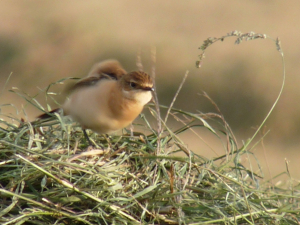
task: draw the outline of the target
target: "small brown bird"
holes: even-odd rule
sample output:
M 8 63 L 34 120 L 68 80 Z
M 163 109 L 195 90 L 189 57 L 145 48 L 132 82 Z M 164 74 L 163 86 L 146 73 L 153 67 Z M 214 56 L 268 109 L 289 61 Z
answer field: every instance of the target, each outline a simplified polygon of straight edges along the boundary
M 69 97 L 62 106 L 63 114 L 71 116 L 71 118 L 79 123 L 83 129 L 85 136 L 88 140 L 90 145 L 92 145 L 84 129 L 90 129 L 100 134 L 106 134 L 123 128 L 129 125 L 140 114 L 143 109 L 144 105 L 148 103 L 152 98 L 153 84 L 152 78 L 147 73 L 140 71 L 135 71 L 128 73 L 124 70 L 118 61 L 114 60 L 107 60 L 95 65 L 90 72 L 87 77 L 80 80 L 71 88 L 71 93 Z M 38 118 L 47 118 L 48 114 L 43 114 Z M 50 111 L 53 112 L 58 111 L 58 109 Z

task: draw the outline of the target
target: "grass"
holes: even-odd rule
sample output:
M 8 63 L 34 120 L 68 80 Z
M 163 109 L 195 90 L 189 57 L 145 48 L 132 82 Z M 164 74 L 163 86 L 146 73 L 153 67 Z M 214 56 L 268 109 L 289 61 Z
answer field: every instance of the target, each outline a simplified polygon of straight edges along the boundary
M 299 184 L 295 181 L 285 188 L 264 179 L 260 170 L 255 171 L 242 163 L 241 157 L 255 157 L 251 151 L 257 143 L 254 139 L 274 108 L 281 94 L 282 89 L 265 119 L 250 139 L 240 147 L 229 126 L 213 101 L 218 113 L 192 113 L 173 108 L 173 104 L 188 74 L 187 72 L 170 106 L 151 105 L 147 108 L 156 119 L 158 130 L 151 125 L 148 118 L 142 115 L 143 123 L 139 125 L 149 134 L 137 133 L 108 137 L 89 132 L 90 137 L 98 148 L 87 150 L 87 144 L 81 129 L 69 120 L 57 114 L 50 119 L 31 123 L 9 117 L 1 121 L 0 138 L 0 223 L 4 225 L 13 224 L 212 224 L 299 224 Z M 193 131 L 194 126 L 207 130 L 224 142 L 225 154 L 216 158 L 208 159 L 194 153 L 180 139 L 180 134 L 189 130 Z M 184 124 L 174 131 L 167 126 L 168 117 L 173 117 Z M 32 98 L 23 93 L 15 91 L 42 112 L 47 111 Z M 231 33 L 227 37 L 236 36 L 241 40 L 256 34 Z M 208 46 L 218 40 L 225 40 L 223 36 L 219 39 L 211 39 L 201 48 L 204 52 Z M 162 119 L 158 109 L 167 111 L 166 118 Z M 276 42 L 278 49 L 283 57 L 278 40 Z M 199 57 L 203 60 L 204 53 Z M 155 73 L 154 66 L 151 71 Z

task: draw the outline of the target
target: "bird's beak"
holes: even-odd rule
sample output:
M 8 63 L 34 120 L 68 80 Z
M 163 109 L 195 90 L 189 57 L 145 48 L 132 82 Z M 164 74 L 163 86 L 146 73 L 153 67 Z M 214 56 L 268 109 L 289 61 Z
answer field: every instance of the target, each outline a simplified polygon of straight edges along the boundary
M 145 87 L 141 89 L 144 89 L 142 90 L 149 91 L 154 91 L 154 88 L 152 87 Z

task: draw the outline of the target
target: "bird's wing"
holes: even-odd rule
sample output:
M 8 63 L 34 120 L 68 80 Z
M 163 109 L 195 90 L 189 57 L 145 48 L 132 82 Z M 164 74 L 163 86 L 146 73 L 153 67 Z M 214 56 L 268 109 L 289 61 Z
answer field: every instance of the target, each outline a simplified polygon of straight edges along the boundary
M 94 65 L 88 75 L 88 76 L 80 80 L 71 87 L 68 91 L 73 91 L 78 89 L 79 88 L 91 86 L 95 85 L 95 84 L 104 79 L 115 80 L 119 80 L 123 75 L 127 73 L 123 68 L 119 62 L 116 60 L 110 59 L 101 62 Z
M 67 90 L 69 91 L 67 92 L 72 92 L 80 88 L 86 87 L 93 86 L 99 82 L 100 81 L 105 79 L 106 80 L 117 80 L 117 76 L 116 78 L 115 74 L 107 74 L 103 73 L 97 76 L 92 76 L 84 78 L 80 80 Z

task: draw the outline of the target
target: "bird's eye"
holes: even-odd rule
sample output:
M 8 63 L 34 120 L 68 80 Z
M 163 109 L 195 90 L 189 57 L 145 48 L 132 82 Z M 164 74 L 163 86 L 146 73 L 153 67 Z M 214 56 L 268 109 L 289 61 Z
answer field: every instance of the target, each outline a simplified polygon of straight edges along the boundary
M 133 82 L 130 82 L 130 87 L 135 88 L 137 87 L 137 84 Z

